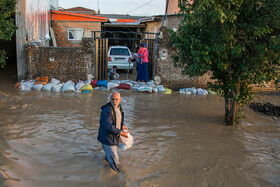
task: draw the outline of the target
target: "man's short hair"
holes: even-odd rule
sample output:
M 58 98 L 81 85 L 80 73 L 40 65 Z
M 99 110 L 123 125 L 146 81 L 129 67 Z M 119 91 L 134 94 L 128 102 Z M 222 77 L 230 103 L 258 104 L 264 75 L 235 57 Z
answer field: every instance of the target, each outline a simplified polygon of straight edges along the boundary
M 113 68 L 117 68 L 118 67 L 114 65 Z

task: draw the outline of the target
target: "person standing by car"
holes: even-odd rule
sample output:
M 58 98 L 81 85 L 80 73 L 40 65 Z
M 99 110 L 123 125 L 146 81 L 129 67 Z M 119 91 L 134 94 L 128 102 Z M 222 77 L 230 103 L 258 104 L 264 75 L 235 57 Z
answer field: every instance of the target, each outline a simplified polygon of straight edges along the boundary
M 100 108 L 103 110 L 101 111 L 100 122 L 99 131 L 97 139 L 101 143 L 105 153 L 105 158 L 109 163 L 111 168 L 116 171 L 119 171 L 119 159 L 117 151 L 117 146 L 119 143 L 120 136 L 128 137 L 127 133 L 129 131 L 123 132 L 123 130 L 127 130 L 127 127 L 123 124 L 124 118 L 124 113 L 120 104 L 121 98 L 120 93 L 115 91 L 110 96 L 110 102 Z
M 148 51 L 146 47 L 145 47 L 143 43 L 141 43 L 140 46 L 140 48 L 138 52 L 138 60 L 139 58 L 138 64 L 138 68 L 137 81 L 145 82 L 149 81 L 148 72 Z

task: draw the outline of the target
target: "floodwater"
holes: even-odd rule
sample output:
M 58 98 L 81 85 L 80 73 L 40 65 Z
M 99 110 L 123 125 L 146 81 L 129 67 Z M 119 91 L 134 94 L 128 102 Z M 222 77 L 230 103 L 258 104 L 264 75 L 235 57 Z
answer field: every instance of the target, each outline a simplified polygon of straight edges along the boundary
M 149 186 L 233 186 L 280 186 L 280 123 L 279 119 L 257 113 L 245 107 L 246 118 L 237 127 L 227 127 L 223 125 L 224 106 L 223 99 L 218 96 L 206 96 L 184 95 L 176 93 L 170 95 L 158 94 L 137 93 L 130 91 L 121 91 L 122 103 L 125 113 L 125 122 L 135 140 L 134 145 L 126 151 L 118 150 L 120 159 L 121 169 L 120 173 L 113 172 L 104 160 L 104 153 L 100 144 L 96 139 L 99 125 L 100 107 L 107 102 L 110 92 L 104 91 L 96 91 L 89 93 L 58 93 L 38 91 L 20 92 L 14 90 L 10 85 L 6 89 L 0 88 L 0 186 L 15 186 L 19 187 L 44 186 L 54 187 L 59 186 Z M 274 102 L 279 102 L 279 96 L 270 97 Z

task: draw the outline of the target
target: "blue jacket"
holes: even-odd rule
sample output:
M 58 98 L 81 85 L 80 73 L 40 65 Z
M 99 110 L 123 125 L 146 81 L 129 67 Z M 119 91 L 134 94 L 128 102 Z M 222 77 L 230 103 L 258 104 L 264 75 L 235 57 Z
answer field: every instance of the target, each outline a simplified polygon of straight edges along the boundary
M 113 107 L 110 102 L 100 108 L 102 109 L 100 119 L 100 124 L 98 136 L 97 138 L 100 143 L 111 146 L 114 145 L 118 145 L 119 143 L 119 138 L 121 130 L 116 127 L 116 116 L 115 111 Z M 124 114 L 121 106 L 120 105 L 120 110 L 122 115 L 121 128 L 122 130 L 124 118 Z

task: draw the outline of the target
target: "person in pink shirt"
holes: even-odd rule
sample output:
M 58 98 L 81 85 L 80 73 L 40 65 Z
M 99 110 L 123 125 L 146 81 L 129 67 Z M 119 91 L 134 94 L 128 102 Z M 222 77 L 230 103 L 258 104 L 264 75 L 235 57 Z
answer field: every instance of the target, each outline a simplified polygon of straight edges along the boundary
M 137 81 L 145 82 L 149 81 L 148 72 L 148 51 L 146 47 L 145 47 L 143 43 L 141 43 L 140 46 L 140 48 L 138 52 L 138 68 Z

